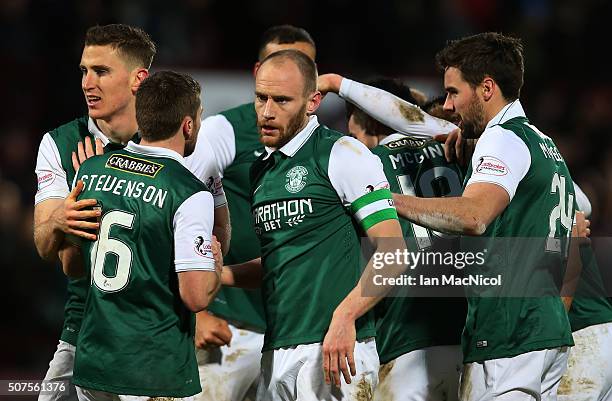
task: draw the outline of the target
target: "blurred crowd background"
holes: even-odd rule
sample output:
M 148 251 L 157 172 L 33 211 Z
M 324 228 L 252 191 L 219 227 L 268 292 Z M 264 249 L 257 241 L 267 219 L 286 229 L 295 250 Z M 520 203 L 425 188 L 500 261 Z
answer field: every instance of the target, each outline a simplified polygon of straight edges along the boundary
M 592 226 L 593 236 L 606 237 L 612 232 L 612 114 L 612 88 L 605 54 L 609 49 L 607 41 L 612 2 L 601 0 L 502 0 L 389 0 L 365 2 L 347 0 L 303 1 L 258 0 L 243 2 L 212 0 L 1 0 L 0 5 L 0 87 L 3 92 L 0 125 L 0 257 L 3 281 L 0 293 L 1 315 L 0 378 L 42 378 L 54 351 L 61 328 L 66 281 L 59 268 L 38 258 L 32 240 L 33 199 L 36 188 L 34 169 L 38 145 L 43 133 L 85 113 L 78 66 L 85 29 L 91 25 L 121 22 L 143 27 L 158 44 L 157 68 L 183 69 L 205 74 L 209 71 L 248 74 L 255 60 L 260 34 L 271 25 L 287 23 L 307 28 L 318 45 L 317 61 L 320 72 L 335 72 L 358 79 L 379 75 L 401 77 L 418 88 L 417 82 L 426 83 L 428 95 L 442 94 L 442 75 L 434 68 L 433 57 L 448 39 L 489 30 L 520 36 L 525 44 L 526 74 L 521 100 L 531 121 L 556 141 L 574 177 L 588 195 L 593 205 Z M 324 123 L 341 129 L 344 123 L 341 111 Z

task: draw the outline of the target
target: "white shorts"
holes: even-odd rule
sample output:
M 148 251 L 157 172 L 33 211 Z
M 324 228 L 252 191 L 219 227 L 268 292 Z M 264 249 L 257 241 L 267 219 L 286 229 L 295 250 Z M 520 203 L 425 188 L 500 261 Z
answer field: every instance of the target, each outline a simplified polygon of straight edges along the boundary
M 326 384 L 324 380 L 322 350 L 322 343 L 300 345 L 288 348 L 282 348 L 264 352 L 262 356 L 262 368 L 260 382 L 257 393 L 257 401 L 326 400 L 370 400 L 378 382 L 378 375 L 379 363 L 375 340 L 371 339 L 356 342 L 354 352 L 356 375 L 353 379 L 351 384 L 345 384 L 343 377 L 340 389 L 334 386 Z
M 49 365 L 49 368 L 45 376 L 44 381 L 54 382 L 63 381 L 67 381 L 68 392 L 66 394 L 54 393 L 39 394 L 38 401 L 77 401 L 77 395 L 75 387 L 72 382 L 73 376 L 74 360 L 76 347 L 66 342 L 60 340 L 56 351 Z
M 489 360 L 465 364 L 461 375 L 459 397 L 461 401 L 557 401 L 557 390 L 562 376 L 566 369 L 569 352 L 569 347 L 562 347 L 525 353 L 514 357 Z
M 436 346 L 415 350 L 402 355 L 386 364 L 381 365 L 379 372 L 379 383 L 374 394 L 374 401 L 458 401 L 458 395 L 459 377 L 462 366 L 462 353 L 460 345 Z
M 79 401 L 165 401 L 169 400 L 176 401 L 194 401 L 194 396 L 180 398 L 164 397 L 137 396 L 129 395 L 118 395 L 102 391 L 87 389 L 76 386 Z
M 197 401 L 242 401 L 246 394 L 255 394 L 260 373 L 261 359 L 261 353 L 264 335 L 256 332 L 238 328 L 234 325 L 228 324 L 232 335 L 231 347 L 224 346 L 205 350 L 201 349 L 196 349 L 202 392 L 193 398 Z
M 558 391 L 558 401 L 612 401 L 612 322 L 602 324 L 590 326 L 573 333 L 575 345 L 572 349 L 568 362 L 568 370 L 561 380 Z

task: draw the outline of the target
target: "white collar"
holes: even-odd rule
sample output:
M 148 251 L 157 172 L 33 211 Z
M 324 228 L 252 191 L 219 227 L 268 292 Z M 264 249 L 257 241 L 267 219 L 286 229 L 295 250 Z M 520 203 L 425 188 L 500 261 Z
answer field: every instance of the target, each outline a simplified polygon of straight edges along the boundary
M 101 131 L 95 122 L 90 116 L 88 119 L 88 130 L 96 139 L 100 139 L 100 140 L 105 147 L 110 141 L 108 137 Z
M 502 108 L 489 122 L 486 126 L 484 130 L 488 129 L 494 125 L 501 124 L 513 118 L 518 117 L 526 117 L 524 110 L 518 98 L 511 102 Z
M 278 150 L 288 156 L 293 157 L 301 147 L 305 144 L 319 124 L 316 115 L 309 116 L 309 121 L 305 127 L 301 131 L 294 135 L 292 139 L 287 143 Z M 277 149 L 265 146 L 267 154 L 265 158 L 266 159 Z
M 125 150 L 135 153 L 147 156 L 158 157 L 163 157 L 173 159 L 185 166 L 185 162 L 183 156 L 173 150 L 165 148 L 153 146 L 145 145 L 139 145 L 131 141 L 130 141 L 125 148 Z
M 399 133 L 394 133 L 389 135 L 384 138 L 379 142 L 379 146 L 381 145 L 385 145 L 389 143 L 403 138 L 407 136 L 407 135 Z

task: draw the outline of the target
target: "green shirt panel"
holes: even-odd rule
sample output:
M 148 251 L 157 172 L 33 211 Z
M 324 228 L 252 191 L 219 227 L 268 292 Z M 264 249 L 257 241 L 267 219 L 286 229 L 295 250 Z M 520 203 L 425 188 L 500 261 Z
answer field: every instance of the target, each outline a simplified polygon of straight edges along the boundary
M 178 288 L 178 279 L 174 264 L 174 218 L 176 211 L 183 202 L 195 193 L 207 190 L 204 184 L 177 161 L 170 158 L 146 156 L 136 153 L 120 150 L 89 159 L 79 169 L 79 177 L 85 177 L 85 189 L 79 198 L 96 198 L 102 205 L 103 214 L 102 223 L 111 216 L 133 217 L 131 225 L 111 224 L 106 242 L 84 242 L 82 247 L 87 271 L 91 272 L 93 261 L 103 243 L 112 245 L 104 255 L 104 262 L 95 264 L 96 269 L 103 268 L 104 278 L 93 274 L 78 342 L 74 373 L 74 383 L 83 387 L 119 394 L 182 397 L 191 396 L 201 391 L 194 345 L 195 316 L 183 305 Z M 107 165 L 109 158 L 118 156 L 136 158 L 162 167 L 152 176 L 112 168 Z M 112 282 L 120 276 L 129 275 L 121 289 Z M 119 180 L 127 181 L 119 187 Z M 101 175 L 107 175 L 102 182 Z
M 62 167 L 66 173 L 68 187 L 71 188 L 75 173 L 71 159 L 72 151 L 76 152 L 78 147 L 78 142 L 83 141 L 87 137 L 94 139 L 93 135 L 88 131 L 88 116 L 82 116 L 49 132 L 49 134 L 55 143 L 59 152 Z M 79 332 L 83 316 L 83 312 L 88 288 L 88 284 L 86 279 L 70 279 L 69 277 L 67 287 L 67 299 L 64 311 L 64 320 L 63 327 L 60 339 L 72 345 L 76 345 Z
M 376 307 L 377 348 L 381 363 L 386 363 L 406 353 L 427 347 L 445 345 L 458 345 L 461 341 L 461 333 L 464 326 L 467 306 L 464 298 L 415 298 L 400 296 L 384 298 Z M 373 148 L 372 152 L 380 158 L 392 192 L 427 197 L 457 196 L 461 194 L 463 174 L 457 165 L 446 162 L 442 145 L 434 141 L 407 136 Z M 443 247 L 447 249 L 458 247 L 458 238 L 440 240 L 429 230 L 419 229 L 415 234 L 415 226 L 407 220 L 400 218 L 403 234 L 412 250 L 419 250 L 415 241 L 416 237 L 432 240 L 432 244 L 423 249 L 430 251 Z
M 514 356 L 532 351 L 569 345 L 573 344 L 568 318 L 558 293 L 564 270 L 566 260 L 562 252 L 550 252 L 546 250 L 552 211 L 562 200 L 567 204 L 574 191 L 570 174 L 555 145 L 551 139 L 534 131 L 525 117 L 517 117 L 499 125 L 515 134 L 526 144 L 531 156 L 531 166 L 519 184 L 513 199 L 503 212 L 488 227 L 484 235 L 488 252 L 483 267 L 474 266 L 472 273 L 480 273 L 492 278 L 502 273 L 505 278 L 501 287 L 490 287 L 478 293 L 468 287 L 468 314 L 462 340 L 465 363 Z M 564 249 L 571 227 L 564 227 L 558 218 L 555 223 L 555 237 L 560 239 L 560 249 Z M 555 177 L 564 182 L 564 191 L 558 186 L 554 192 L 550 190 Z M 569 204 L 568 215 L 573 216 L 573 204 Z M 471 165 L 466 178 L 466 184 L 472 172 Z M 521 296 L 516 294 L 538 294 L 538 296 Z M 494 241 L 500 238 L 507 238 L 504 243 Z M 553 150 L 545 154 L 543 149 Z M 472 240 L 465 238 L 465 244 Z
M 612 322 L 612 303 L 610 298 L 606 297 L 606 292 L 596 259 L 591 245 L 582 245 L 580 250 L 582 265 L 582 270 L 580 279 L 572 305 L 568 315 L 570 320 L 572 331 L 577 331 L 589 326 Z
M 359 230 L 349 211 L 342 203 L 331 183 L 327 173 L 330 154 L 333 144 L 343 135 L 320 126 L 292 157 L 276 152 L 266 159 L 260 158 L 251 169 L 255 229 L 260 239 L 264 272 L 262 288 L 267 327 L 264 342 L 263 350 L 323 341 L 335 309 L 357 283 L 362 271 Z M 373 314 L 369 313 L 356 321 L 357 339 L 375 336 Z
M 234 130 L 236 149 L 236 154 L 232 164 L 227 167 L 223 173 L 223 183 L 230 214 L 232 237 L 228 254 L 224 258 L 224 263 L 229 265 L 246 262 L 260 256 L 259 241 L 253 229 L 253 223 L 251 214 L 249 170 L 251 166 L 264 151 L 264 146 L 260 143 L 258 131 L 256 124 L 256 115 L 253 102 L 220 113 L 229 121 Z M 217 315 L 261 332 L 265 331 L 265 320 L 261 295 L 261 290 L 250 290 L 237 288 L 221 287 L 215 299 L 208 309 Z

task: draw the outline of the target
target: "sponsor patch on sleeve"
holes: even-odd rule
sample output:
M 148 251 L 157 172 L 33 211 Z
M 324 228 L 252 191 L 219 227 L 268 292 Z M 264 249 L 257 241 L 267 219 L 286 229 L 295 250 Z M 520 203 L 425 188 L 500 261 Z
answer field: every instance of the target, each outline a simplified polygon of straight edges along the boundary
M 365 188 L 365 193 L 370 193 L 376 190 L 383 189 L 390 189 L 390 185 L 389 185 L 388 181 L 382 181 L 375 185 L 367 185 Z
M 206 240 L 201 236 L 197 236 L 194 241 L 194 249 L 196 253 L 201 256 L 209 259 L 213 259 L 212 245 L 210 240 Z
M 37 183 L 38 191 L 39 191 L 50 185 L 54 182 L 56 178 L 56 174 L 55 173 L 51 171 L 46 171 L 44 170 L 37 173 Z
M 222 187 L 222 182 L 220 177 L 215 177 L 211 176 L 206 179 L 205 186 L 206 184 L 206 186 L 213 196 L 218 196 L 222 194 L 223 194 Z
M 164 166 L 161 164 L 127 155 L 115 154 L 110 157 L 106 162 L 105 167 L 114 169 L 130 173 L 154 178 L 157 174 Z
M 490 156 L 484 156 L 479 159 L 474 171 L 479 174 L 491 175 L 496 176 L 503 176 L 508 174 L 509 170 L 506 164 L 500 160 L 494 157 Z

